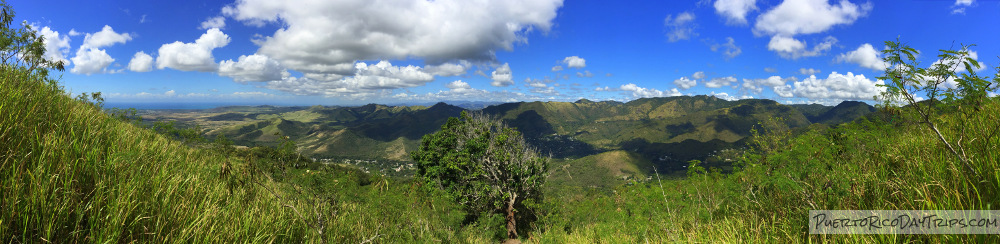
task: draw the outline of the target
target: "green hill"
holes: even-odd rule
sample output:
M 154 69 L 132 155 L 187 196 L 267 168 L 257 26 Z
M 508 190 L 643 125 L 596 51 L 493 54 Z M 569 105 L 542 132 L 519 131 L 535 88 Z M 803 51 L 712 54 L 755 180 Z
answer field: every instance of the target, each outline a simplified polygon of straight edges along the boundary
M 772 118 L 780 118 L 784 128 L 803 128 L 813 123 L 833 124 L 852 120 L 871 111 L 871 107 L 863 103 L 845 103 L 836 107 L 795 105 L 790 107 L 770 100 L 755 99 L 731 101 L 703 95 L 691 97 L 644 98 L 624 103 L 611 101 L 597 102 L 582 100 L 575 102 L 525 102 L 500 104 L 483 108 L 482 112 L 500 118 L 520 131 L 532 145 L 556 158 L 573 159 L 615 150 L 629 150 L 665 170 L 683 170 L 689 160 L 711 161 L 715 166 L 728 167 L 721 161 L 713 159 L 719 151 L 744 147 L 744 140 L 755 126 Z M 416 148 L 417 143 L 422 136 L 434 132 L 450 117 L 456 116 L 464 109 L 439 102 L 432 107 L 414 106 L 389 106 L 373 104 L 356 107 L 298 107 L 294 109 L 270 107 L 231 107 L 213 110 L 206 120 L 237 125 L 211 130 L 207 133 L 209 137 L 222 134 L 242 145 L 274 145 L 276 132 L 290 137 L 300 145 L 299 151 L 314 158 L 347 158 L 409 161 L 408 153 Z

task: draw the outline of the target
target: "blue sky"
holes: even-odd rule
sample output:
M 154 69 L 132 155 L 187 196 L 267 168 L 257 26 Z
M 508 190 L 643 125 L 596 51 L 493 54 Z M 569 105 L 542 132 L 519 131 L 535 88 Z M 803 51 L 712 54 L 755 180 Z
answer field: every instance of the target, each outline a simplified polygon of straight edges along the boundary
M 220 1 L 13 1 L 16 19 L 26 21 L 47 37 L 48 57 L 69 62 L 60 80 L 73 93 L 101 91 L 109 103 L 141 103 L 145 102 L 334 105 L 421 103 L 443 101 L 574 101 L 579 99 L 628 101 L 636 98 L 707 94 L 727 99 L 764 98 L 786 103 L 814 103 L 835 104 L 845 100 L 869 100 L 880 91 L 876 84 L 885 64 L 879 60 L 884 41 L 898 38 L 921 51 L 920 62 L 930 67 L 939 49 L 977 43 L 971 50 L 988 71 L 1000 63 L 1000 29 L 993 23 L 1000 12 L 1000 1 L 953 0 L 881 1 L 836 0 L 596 1 L 528 0 L 488 1 L 444 0 L 330 1 L 224 0 Z

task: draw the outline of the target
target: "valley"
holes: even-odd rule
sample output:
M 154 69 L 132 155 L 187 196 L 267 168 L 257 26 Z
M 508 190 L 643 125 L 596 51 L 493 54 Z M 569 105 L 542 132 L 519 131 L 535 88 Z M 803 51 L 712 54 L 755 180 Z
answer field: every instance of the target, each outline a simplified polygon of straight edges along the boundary
M 236 145 L 249 147 L 275 145 L 279 134 L 296 142 L 298 153 L 321 162 L 355 165 L 364 171 L 399 177 L 413 176 L 412 161 L 409 156 L 423 136 L 437 131 L 446 120 L 464 111 L 478 112 L 499 118 L 522 133 L 530 144 L 553 158 L 554 167 L 565 172 L 575 169 L 583 174 L 599 178 L 644 178 L 657 170 L 662 173 L 678 172 L 682 175 L 690 160 L 700 160 L 706 166 L 729 171 L 736 151 L 745 147 L 752 129 L 769 119 L 777 118 L 782 129 L 801 130 L 811 126 L 826 126 L 853 120 L 874 111 L 872 106 L 859 102 L 844 102 L 837 106 L 809 105 L 785 105 L 769 100 L 749 100 L 729 101 L 710 96 L 641 98 L 627 103 L 611 101 L 596 102 L 583 99 L 575 102 L 528 102 L 496 104 L 475 111 L 445 103 L 438 103 L 431 106 L 392 106 L 373 104 L 355 107 L 325 106 L 278 107 L 274 106 L 235 106 L 201 110 L 142 110 L 141 115 L 147 123 L 159 120 L 173 120 L 186 127 L 200 126 L 205 137 L 211 139 L 221 135 L 234 141 Z M 607 189 L 614 185 L 594 183 Z

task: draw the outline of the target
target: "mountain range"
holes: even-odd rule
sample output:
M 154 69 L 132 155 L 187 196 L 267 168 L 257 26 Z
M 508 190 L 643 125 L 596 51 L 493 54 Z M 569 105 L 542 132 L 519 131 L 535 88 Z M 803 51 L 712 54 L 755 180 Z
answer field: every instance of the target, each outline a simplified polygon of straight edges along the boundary
M 558 164 L 571 164 L 575 160 L 594 160 L 593 156 L 606 161 L 627 161 L 629 165 L 608 167 L 633 169 L 629 172 L 651 172 L 650 166 L 666 172 L 683 170 L 689 160 L 701 160 L 710 166 L 727 167 L 719 152 L 746 146 L 751 129 L 766 120 L 779 117 L 781 129 L 793 129 L 816 124 L 831 125 L 850 121 L 874 111 L 874 107 L 862 102 L 844 102 L 836 106 L 811 105 L 784 105 L 771 100 L 751 99 L 730 101 L 704 95 L 638 99 L 628 102 L 580 100 L 575 102 L 522 102 L 491 105 L 479 110 L 472 110 L 440 102 L 431 106 L 391 106 L 372 104 L 355 107 L 325 106 L 299 107 L 243 106 L 224 107 L 200 111 L 200 116 L 185 117 L 188 123 L 202 125 L 209 139 L 221 134 L 243 146 L 266 145 L 277 142 L 276 134 L 287 136 L 298 144 L 301 154 L 320 159 L 369 159 L 409 162 L 409 152 L 415 150 L 422 136 L 437 131 L 449 117 L 456 117 L 463 111 L 479 112 L 499 118 L 520 131 L 528 141 L 543 153 L 551 155 Z M 628 160 L 615 158 L 627 154 Z M 158 117 L 170 119 L 171 114 Z

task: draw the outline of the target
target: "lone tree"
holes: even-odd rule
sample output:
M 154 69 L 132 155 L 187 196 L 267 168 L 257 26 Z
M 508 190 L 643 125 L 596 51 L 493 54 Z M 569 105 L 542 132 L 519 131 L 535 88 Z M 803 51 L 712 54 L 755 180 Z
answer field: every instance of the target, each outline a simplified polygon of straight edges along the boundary
M 546 179 L 547 165 L 547 157 L 540 157 L 533 147 L 529 146 L 518 131 L 510 128 L 500 121 L 481 114 L 462 112 L 460 118 L 450 118 L 442 127 L 440 131 L 423 137 L 419 150 L 412 153 L 412 157 L 417 163 L 417 175 L 428 185 L 443 190 L 453 199 L 463 205 L 471 216 L 477 217 L 482 213 L 505 213 L 508 238 L 514 239 L 518 237 L 517 230 L 518 220 L 528 218 L 521 211 L 531 211 L 529 202 L 539 202 L 542 196 L 540 189 Z
M 877 78 L 888 81 L 881 96 L 883 107 L 892 107 L 896 104 L 906 105 L 908 110 L 916 113 L 917 121 L 927 126 L 947 149 L 961 161 L 967 171 L 979 180 L 983 180 L 975 166 L 976 158 L 970 158 L 963 143 L 972 143 L 966 139 L 966 120 L 980 110 L 983 101 L 988 99 L 990 93 L 996 91 L 1000 82 L 1000 67 L 997 67 L 997 73 L 992 80 L 987 76 L 982 76 L 976 72 L 982 67 L 970 50 L 973 45 L 964 45 L 958 50 L 940 50 L 939 59 L 928 68 L 922 68 L 917 61 L 917 56 L 920 52 L 897 39 L 897 41 L 885 41 L 886 49 L 882 51 L 886 65 L 885 75 Z M 955 111 L 962 117 L 958 120 L 960 131 L 954 135 L 945 135 L 940 129 L 938 115 L 943 111 Z M 920 96 L 927 96 L 926 101 Z

